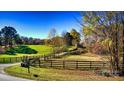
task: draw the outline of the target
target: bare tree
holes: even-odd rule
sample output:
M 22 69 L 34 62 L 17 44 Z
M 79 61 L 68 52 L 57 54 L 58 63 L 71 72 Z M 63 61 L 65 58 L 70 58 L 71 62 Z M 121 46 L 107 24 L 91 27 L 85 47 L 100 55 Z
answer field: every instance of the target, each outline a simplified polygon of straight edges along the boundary
M 103 12 L 97 11 L 93 12 L 85 12 L 84 17 L 84 21 L 82 25 L 83 25 L 83 30 L 86 36 L 89 35 L 89 36 L 94 34 L 98 36 L 100 40 L 101 39 L 104 40 L 109 39 L 111 42 L 111 46 L 108 41 L 108 48 L 110 55 L 111 59 L 110 62 L 111 60 L 112 69 L 115 74 L 119 72 L 120 72 L 119 61 L 119 38 L 121 38 L 121 35 L 119 35 L 123 32 L 120 29 L 121 24 L 121 20 L 120 16 L 122 12 L 113 12 L 111 11 L 107 12 L 101 11 Z

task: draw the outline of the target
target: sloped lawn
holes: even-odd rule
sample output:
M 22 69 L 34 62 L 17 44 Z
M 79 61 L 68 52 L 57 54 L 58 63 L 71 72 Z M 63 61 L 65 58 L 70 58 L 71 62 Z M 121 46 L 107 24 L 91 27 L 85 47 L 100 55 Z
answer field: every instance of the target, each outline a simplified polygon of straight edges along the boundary
M 108 60 L 109 56 L 101 55 L 99 55 L 91 53 L 83 53 L 79 55 L 67 55 L 61 58 L 56 58 L 59 60 L 75 60 L 88 61 L 108 61 L 109 59 Z
M 11 75 L 19 77 L 26 78 L 34 80 L 49 81 L 73 81 L 77 80 L 75 81 L 81 81 L 96 80 L 94 81 L 99 80 L 124 80 L 124 77 L 120 77 L 114 76 L 116 77 L 110 77 L 100 76 L 94 73 L 96 72 L 92 71 L 87 71 L 71 70 L 67 70 L 47 68 L 37 68 L 31 67 L 31 74 L 29 74 L 27 69 L 25 68 L 20 67 L 20 65 L 15 65 L 17 66 L 13 66 L 5 68 L 5 72 L 6 72 Z M 35 75 L 38 75 L 38 77 L 33 76 Z

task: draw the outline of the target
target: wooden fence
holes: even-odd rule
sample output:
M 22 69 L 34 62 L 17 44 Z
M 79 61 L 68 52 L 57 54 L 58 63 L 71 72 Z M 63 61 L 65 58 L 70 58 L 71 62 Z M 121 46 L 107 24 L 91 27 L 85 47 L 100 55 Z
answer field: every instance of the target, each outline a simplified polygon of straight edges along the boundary
M 42 60 L 40 61 L 42 62 L 37 62 L 31 65 L 33 66 L 48 67 L 56 68 L 63 69 L 72 69 L 87 70 L 94 70 L 92 69 L 96 70 L 104 68 L 109 68 L 110 64 L 109 66 L 109 62 L 101 61 L 83 61 L 69 60 L 44 60 L 46 61 Z
M 7 58 L 0 58 L 0 63 L 11 63 L 18 62 L 22 62 L 20 61 L 24 58 L 22 57 L 9 57 Z
M 96 69 L 108 68 L 110 66 L 109 62 L 105 61 L 107 62 L 103 61 L 86 61 L 70 60 L 52 60 L 50 59 L 55 58 L 61 57 L 64 55 L 50 54 L 48 55 L 43 55 L 39 56 L 41 55 L 33 56 L 26 56 L 30 59 L 31 58 L 39 58 L 40 60 L 40 62 L 35 62 L 32 64 L 30 65 L 34 66 L 45 67 L 49 67 L 63 69 L 73 69 L 86 70 L 90 70 L 94 69 L 98 70 Z M 22 62 L 22 61 L 24 57 L 12 57 L 8 58 L 0 58 L 0 63 L 9 63 L 18 62 Z
M 0 63 L 9 63 L 22 62 L 23 58 L 26 57 L 29 59 L 32 58 L 36 58 L 37 57 L 42 58 L 46 56 L 23 56 L 21 57 L 10 57 L 4 58 L 0 58 Z
M 0 63 L 11 63 L 18 62 L 22 62 L 22 61 L 24 57 L 28 57 L 28 59 L 33 58 L 39 58 L 45 60 L 52 59 L 50 58 L 54 58 L 63 57 L 61 55 L 55 54 L 51 54 L 47 55 L 41 55 L 29 56 L 15 57 L 10 57 L 4 58 L 0 58 Z

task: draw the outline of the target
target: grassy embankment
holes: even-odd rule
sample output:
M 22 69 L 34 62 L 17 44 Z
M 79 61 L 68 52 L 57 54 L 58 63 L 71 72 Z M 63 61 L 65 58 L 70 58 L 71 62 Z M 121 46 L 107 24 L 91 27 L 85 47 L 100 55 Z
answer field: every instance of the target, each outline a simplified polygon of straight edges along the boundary
M 86 61 L 108 61 L 109 60 L 108 56 L 105 56 L 104 54 L 104 56 L 91 53 L 84 53 L 83 55 L 83 53 L 80 55 L 67 55 L 61 58 L 58 58 L 58 60 L 73 60 Z
M 18 65 L 15 66 L 13 66 L 6 68 L 5 67 L 5 72 L 6 72 L 11 75 L 24 78 L 35 80 L 44 80 L 46 81 L 51 80 L 49 81 L 54 80 L 54 81 L 69 80 L 112 80 L 110 81 L 115 80 L 124 80 L 124 77 L 118 77 L 117 76 L 109 77 L 101 76 L 97 74 L 96 75 L 94 71 L 87 71 L 71 70 L 63 70 L 59 69 L 45 68 L 37 68 L 31 67 L 30 71 L 31 71 L 30 75 L 27 70 L 27 68 L 23 68 Z M 38 75 L 38 77 L 34 77 L 34 73 L 36 75 Z

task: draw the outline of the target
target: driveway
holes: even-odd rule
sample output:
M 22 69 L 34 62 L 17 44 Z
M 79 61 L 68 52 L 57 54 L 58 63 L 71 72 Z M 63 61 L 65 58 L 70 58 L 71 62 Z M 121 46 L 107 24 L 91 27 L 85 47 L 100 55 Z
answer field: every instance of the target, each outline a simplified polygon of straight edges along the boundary
M 12 76 L 9 75 L 4 72 L 4 68 L 10 66 L 19 64 L 20 63 L 15 63 L 13 64 L 0 64 L 0 81 L 31 81 L 29 79 L 25 79 Z

